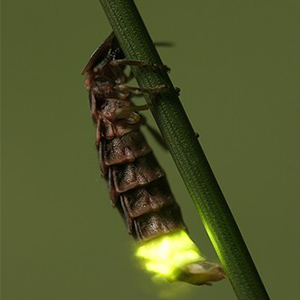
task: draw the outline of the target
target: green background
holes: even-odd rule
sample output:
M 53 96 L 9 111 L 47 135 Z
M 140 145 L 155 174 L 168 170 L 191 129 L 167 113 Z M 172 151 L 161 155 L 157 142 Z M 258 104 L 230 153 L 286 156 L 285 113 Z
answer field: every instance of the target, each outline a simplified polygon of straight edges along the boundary
M 6 300 L 157 299 L 236 299 L 227 279 L 210 287 L 199 287 L 182 284 L 157 284 L 152 282 L 149 275 L 142 270 L 133 255 L 134 246 L 117 211 L 111 207 L 105 182 L 101 179 L 95 150 L 93 146 L 95 134 L 89 111 L 87 96 L 80 73 L 90 54 L 112 31 L 98 1 L 39 1 L 3 0 L 2 5 L 2 135 L 2 299 Z M 299 299 L 299 206 L 298 195 L 299 163 L 297 150 L 299 142 L 298 44 L 299 12 L 298 1 L 236 1 L 232 0 L 202 1 L 139 1 L 137 5 L 154 41 L 174 42 L 174 47 L 158 48 L 163 60 L 172 70 L 171 75 L 174 85 L 181 87 L 181 99 L 224 193 L 240 228 L 267 289 L 272 299 Z M 191 235 L 205 256 L 211 261 L 218 260 L 179 175 L 169 154 L 163 151 L 146 131 L 148 140 L 166 171 L 173 191 L 181 207 Z M 148 120 L 154 125 L 152 116 L 147 112 Z

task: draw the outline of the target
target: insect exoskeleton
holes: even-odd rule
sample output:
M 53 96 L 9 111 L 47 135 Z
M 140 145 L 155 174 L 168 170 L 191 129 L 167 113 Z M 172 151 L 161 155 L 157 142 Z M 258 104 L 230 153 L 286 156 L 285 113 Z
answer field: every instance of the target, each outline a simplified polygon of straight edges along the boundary
M 131 98 L 143 92 L 153 93 L 154 96 L 167 87 L 159 86 L 149 90 L 126 86 L 127 82 L 132 78 L 132 74 L 126 75 L 124 70 L 127 65 L 132 65 L 144 68 L 151 67 L 165 72 L 166 66 L 158 66 L 152 63 L 126 60 L 124 55 L 115 36 L 111 34 L 99 48 L 94 52 L 82 73 L 86 74 L 85 86 L 89 93 L 91 114 L 96 126 L 96 146 L 98 150 L 101 171 L 108 184 L 110 196 L 113 205 L 117 207 L 125 221 L 129 232 L 138 242 L 139 246 L 136 255 L 142 259 L 146 269 L 171 281 L 181 280 L 194 284 L 204 284 L 224 278 L 224 274 L 220 266 L 206 263 L 199 250 L 187 233 L 187 229 L 182 217 L 181 211 L 171 191 L 164 172 L 160 166 L 140 129 L 141 124 L 146 124 L 152 133 L 161 141 L 158 133 L 140 116 L 138 112 L 147 109 L 147 105 L 134 105 Z

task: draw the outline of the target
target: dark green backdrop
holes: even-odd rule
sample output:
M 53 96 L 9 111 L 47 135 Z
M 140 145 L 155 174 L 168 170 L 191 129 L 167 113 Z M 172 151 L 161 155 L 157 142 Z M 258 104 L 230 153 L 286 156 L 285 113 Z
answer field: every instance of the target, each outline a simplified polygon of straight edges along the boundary
M 3 0 L 2 5 L 2 252 L 2 300 L 73 300 L 160 299 L 236 299 L 228 281 L 219 282 L 212 287 L 198 287 L 181 284 L 156 285 L 139 266 L 133 255 L 133 244 L 118 213 L 111 207 L 105 183 L 100 177 L 94 145 L 94 130 L 89 113 L 87 95 L 80 72 L 90 54 L 112 30 L 97 0 L 89 1 Z M 138 0 L 137 4 L 153 39 L 157 41 L 173 42 L 175 47 L 158 49 L 164 62 L 172 68 L 171 76 L 175 85 L 181 87 L 181 99 L 221 186 L 272 299 L 299 299 L 298 277 L 299 271 L 299 231 L 298 170 L 297 147 L 299 139 L 298 68 L 298 1 L 236 1 L 232 0 L 202 1 L 146 1 Z M 174 193 L 181 206 L 192 236 L 204 254 L 214 262 L 217 258 L 171 158 L 148 136 L 149 141 L 167 172 Z M 154 124 L 150 113 L 147 118 Z

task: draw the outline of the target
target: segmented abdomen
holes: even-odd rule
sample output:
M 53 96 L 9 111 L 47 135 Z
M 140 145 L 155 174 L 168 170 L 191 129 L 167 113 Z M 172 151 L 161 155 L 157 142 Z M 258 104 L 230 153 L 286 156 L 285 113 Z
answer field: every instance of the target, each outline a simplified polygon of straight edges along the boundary
M 163 170 L 158 163 L 143 135 L 139 128 L 140 124 L 128 124 L 126 119 L 113 120 L 106 117 L 107 114 L 106 107 L 111 107 L 110 102 L 103 106 L 99 113 L 101 124 L 100 130 L 101 138 L 99 145 L 99 156 L 101 171 L 108 183 L 110 195 L 113 205 L 117 207 L 125 220 L 129 232 L 138 240 L 144 241 L 173 231 L 186 228 L 182 218 L 180 209 L 173 196 Z M 116 101 L 116 99 L 107 99 L 106 102 L 112 101 Z

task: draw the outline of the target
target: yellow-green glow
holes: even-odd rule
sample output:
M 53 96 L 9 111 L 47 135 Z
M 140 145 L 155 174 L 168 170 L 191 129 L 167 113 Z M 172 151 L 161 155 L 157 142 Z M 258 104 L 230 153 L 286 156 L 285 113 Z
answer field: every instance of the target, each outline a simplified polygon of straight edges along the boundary
M 144 260 L 145 267 L 148 271 L 153 272 L 164 277 L 169 280 L 175 280 L 179 270 L 189 264 L 196 262 L 204 261 L 204 259 L 201 255 L 199 250 L 184 230 L 180 230 L 180 231 L 162 236 L 149 241 L 144 244 L 137 249 L 136 255 Z

